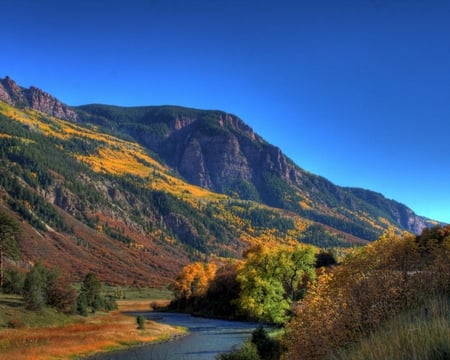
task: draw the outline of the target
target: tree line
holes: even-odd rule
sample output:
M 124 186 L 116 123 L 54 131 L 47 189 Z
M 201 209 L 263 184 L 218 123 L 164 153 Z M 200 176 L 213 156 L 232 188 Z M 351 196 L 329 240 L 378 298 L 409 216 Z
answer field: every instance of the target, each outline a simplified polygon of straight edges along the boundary
M 78 314 L 86 316 L 97 311 L 110 311 L 117 308 L 114 297 L 106 297 L 102 295 L 102 284 L 98 279 L 95 273 L 89 272 L 84 278 L 79 291 L 77 291 L 67 279 L 55 268 L 49 269 L 40 262 L 37 262 L 28 272 L 24 272 L 19 269 L 7 269 L 4 273 L 4 278 L 1 290 L 5 293 L 15 294 L 23 296 L 25 307 L 30 310 L 39 311 L 48 306 L 53 307 L 62 312 L 69 314 Z
M 259 352 L 255 341 L 247 342 L 242 348 L 220 358 L 224 359 L 336 359 L 343 350 L 355 345 L 379 329 L 390 319 L 398 314 L 423 307 L 430 297 L 444 298 L 447 304 L 450 299 L 450 225 L 426 229 L 418 236 L 407 233 L 399 234 L 390 229 L 376 241 L 366 246 L 351 249 L 339 264 L 329 252 L 316 253 L 311 247 L 288 248 L 283 246 L 267 247 L 260 244 L 246 251 L 242 259 L 223 263 L 195 263 L 187 265 L 179 274 L 173 286 L 175 299 L 170 306 L 175 309 L 208 315 L 252 319 L 274 324 L 285 330 L 273 350 L 265 355 Z M 430 350 L 429 354 L 444 354 L 443 360 L 449 353 L 448 332 L 441 334 L 441 344 Z M 429 311 L 425 308 L 425 316 Z
M 245 252 L 243 261 L 234 260 L 220 264 L 195 262 L 184 267 L 176 279 L 173 288 L 175 299 L 171 304 L 172 308 L 182 309 L 207 315 L 252 319 L 274 324 L 283 324 L 290 316 L 292 304 L 302 298 L 308 285 L 315 277 L 314 267 L 316 262 L 316 256 L 312 247 L 299 245 L 293 249 L 286 246 L 269 247 L 262 245 L 256 245 Z

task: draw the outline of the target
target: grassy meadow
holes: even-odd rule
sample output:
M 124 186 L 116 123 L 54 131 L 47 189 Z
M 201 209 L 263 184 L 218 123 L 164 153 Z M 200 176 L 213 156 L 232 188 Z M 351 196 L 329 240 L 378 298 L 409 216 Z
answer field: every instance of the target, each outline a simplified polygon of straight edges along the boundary
M 99 312 L 86 317 L 75 315 L 67 315 L 50 308 L 44 308 L 41 312 L 30 311 L 25 308 L 22 298 L 16 295 L 0 294 L 0 359 L 5 360 L 73 359 L 96 353 L 121 349 L 149 342 L 159 341 L 183 334 L 185 330 L 146 320 L 145 329 L 138 331 L 135 317 L 124 315 L 120 311 L 139 310 L 149 310 L 152 305 L 165 303 L 169 300 L 163 298 L 166 293 L 156 290 L 147 289 L 135 292 L 128 289 L 124 299 L 118 300 L 119 310 L 108 313 Z

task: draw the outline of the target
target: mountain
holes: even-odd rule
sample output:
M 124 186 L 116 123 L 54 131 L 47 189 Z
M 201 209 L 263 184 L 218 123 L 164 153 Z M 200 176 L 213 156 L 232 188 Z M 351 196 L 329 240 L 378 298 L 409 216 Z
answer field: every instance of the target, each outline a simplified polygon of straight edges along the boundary
M 283 154 L 280 149 L 266 142 L 238 117 L 221 111 L 208 111 L 169 106 L 124 108 L 104 105 L 89 105 L 76 108 L 79 121 L 99 125 L 103 128 L 118 134 L 126 134 L 154 153 L 188 182 L 232 197 L 260 202 L 270 206 L 292 211 L 302 216 L 356 236 L 366 240 L 375 240 L 388 223 L 398 228 L 417 233 L 430 224 L 429 220 L 416 215 L 413 211 L 402 204 L 385 198 L 380 194 L 368 190 L 347 188 L 336 186 L 326 179 L 303 170 Z
M 76 112 L 66 105 L 62 103 L 52 96 L 35 87 L 31 87 L 28 89 L 18 86 L 11 78 L 7 77 L 4 79 L 0 79 L 0 100 L 20 108 L 28 107 L 56 117 L 69 120 L 76 120 Z
M 406 206 L 368 190 L 338 187 L 327 180 L 302 169 L 284 155 L 280 149 L 266 142 L 239 118 L 221 111 L 209 111 L 170 106 L 156 106 L 127 108 L 104 105 L 68 106 L 35 87 L 28 89 L 19 86 L 10 78 L 0 79 L 0 210 L 8 213 L 21 222 L 24 232 L 20 235 L 21 265 L 42 259 L 50 265 L 58 267 L 78 280 L 88 271 L 95 271 L 101 278 L 110 283 L 161 286 L 171 281 L 186 262 L 214 257 L 239 257 L 248 246 L 261 243 L 310 243 L 322 247 L 350 245 L 374 240 L 388 227 L 416 232 L 436 222 L 418 216 Z

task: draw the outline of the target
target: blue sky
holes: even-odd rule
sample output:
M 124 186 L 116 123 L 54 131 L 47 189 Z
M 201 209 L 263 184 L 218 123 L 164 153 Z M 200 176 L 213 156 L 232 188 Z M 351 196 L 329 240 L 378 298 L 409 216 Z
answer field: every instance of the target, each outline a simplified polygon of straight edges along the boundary
M 70 105 L 101 103 L 127 106 L 172 104 L 205 109 L 219 109 L 237 115 L 268 141 L 277 146 L 302 168 L 327 178 L 339 185 L 367 188 L 406 204 L 418 214 L 450 223 L 450 0 L 232 0 L 76 0 L 15 0 L 2 2 L 0 77 L 10 76 L 23 86 L 36 85 Z

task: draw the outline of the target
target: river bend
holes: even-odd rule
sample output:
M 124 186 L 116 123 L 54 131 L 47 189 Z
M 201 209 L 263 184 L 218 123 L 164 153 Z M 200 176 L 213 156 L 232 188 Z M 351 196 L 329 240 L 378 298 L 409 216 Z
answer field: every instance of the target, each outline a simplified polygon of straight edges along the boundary
M 152 344 L 127 350 L 93 356 L 88 359 L 92 360 L 207 360 L 212 360 L 216 359 L 217 354 L 230 351 L 234 346 L 238 346 L 251 336 L 251 332 L 259 325 L 255 323 L 240 322 L 194 317 L 188 314 L 157 312 L 137 312 L 129 314 L 135 316 L 142 315 L 150 320 L 175 326 L 182 326 L 189 329 L 189 334 L 185 336 L 166 342 Z

